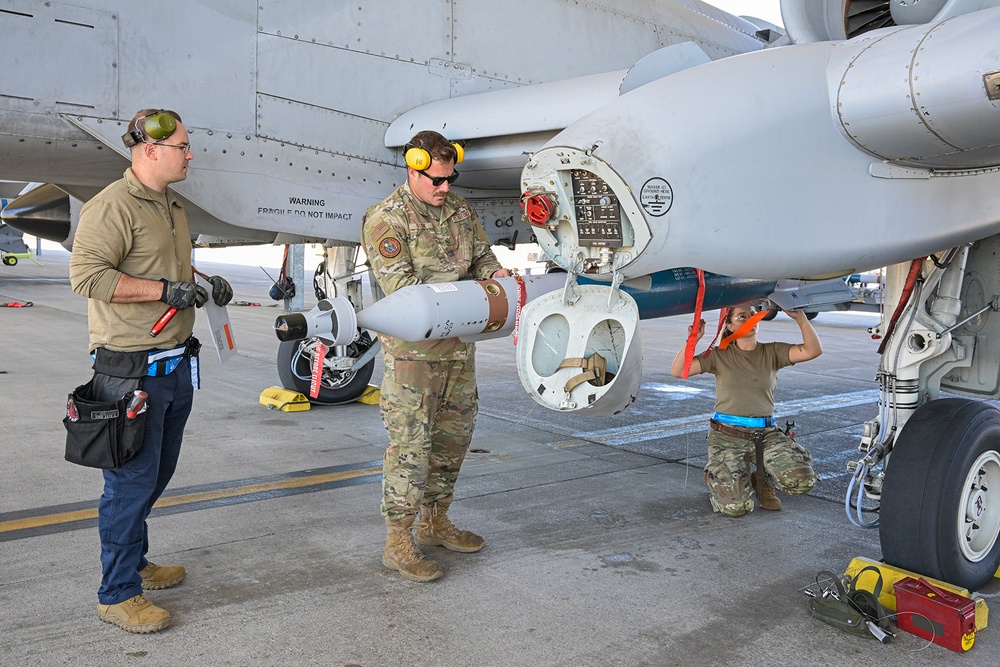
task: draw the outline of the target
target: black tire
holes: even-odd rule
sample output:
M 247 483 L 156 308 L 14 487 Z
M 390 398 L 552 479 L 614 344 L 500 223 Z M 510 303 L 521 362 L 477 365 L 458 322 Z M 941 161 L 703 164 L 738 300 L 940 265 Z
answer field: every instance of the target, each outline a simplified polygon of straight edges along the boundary
M 277 366 L 279 377 L 284 388 L 309 396 L 311 380 L 312 353 L 315 348 L 316 338 L 294 341 L 280 342 L 277 355 Z M 325 404 L 347 403 L 358 399 L 367 388 L 374 369 L 376 356 L 357 372 L 324 370 L 318 397 L 309 399 L 314 403 Z M 365 331 L 357 341 L 348 346 L 350 356 L 357 357 L 364 353 L 373 343 Z
M 770 321 L 774 319 L 777 315 L 780 309 L 777 308 L 770 308 L 767 312 L 762 318 L 763 321 Z
M 10 266 L 14 266 L 18 263 L 18 259 L 15 257 L 9 255 L 3 258 L 4 263 Z
M 818 311 L 813 311 L 815 312 L 806 312 L 806 316 L 807 320 L 811 320 L 815 319 L 818 315 Z
M 955 398 L 932 401 L 919 408 L 908 421 L 894 445 L 887 467 L 881 501 L 880 538 L 883 558 L 889 564 L 975 590 L 990 581 L 1000 565 L 1000 411 L 981 401 Z

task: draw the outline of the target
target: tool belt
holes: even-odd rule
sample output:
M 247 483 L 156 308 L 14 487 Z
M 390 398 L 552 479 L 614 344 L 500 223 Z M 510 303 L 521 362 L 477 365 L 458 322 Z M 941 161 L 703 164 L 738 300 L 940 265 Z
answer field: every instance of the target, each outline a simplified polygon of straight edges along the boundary
M 201 343 L 196 337 L 190 336 L 182 345 L 166 350 L 156 349 L 134 352 L 119 352 L 97 347 L 92 355 L 95 363 L 93 367 L 96 372 L 115 377 L 128 377 L 132 378 L 145 376 L 158 377 L 171 374 L 185 356 L 195 364 L 201 349 Z M 140 371 L 144 364 L 145 372 Z
M 147 374 L 147 352 L 118 352 L 100 348 L 95 351 L 94 374 L 90 381 L 76 388 L 68 396 L 65 416 L 63 422 L 67 432 L 65 452 L 65 460 L 84 466 L 106 469 L 117 469 L 135 457 L 142 445 L 146 412 L 141 412 L 130 419 L 127 415 L 129 403 L 141 388 L 142 380 Z
M 192 336 L 185 344 L 169 350 L 122 352 L 99 348 L 94 351 L 94 373 L 89 382 L 74 389 L 68 396 L 65 416 L 63 422 L 67 432 L 65 455 L 67 461 L 84 466 L 105 469 L 117 469 L 134 458 L 143 444 L 146 409 L 129 415 L 128 405 L 139 395 L 144 378 L 170 374 L 185 357 L 190 358 L 192 369 L 192 382 L 196 387 L 197 359 L 201 344 Z
M 758 428 L 751 431 L 743 430 L 729 426 L 713 419 L 710 422 L 710 428 L 726 435 L 750 441 L 755 441 L 759 435 L 764 433 L 765 428 Z

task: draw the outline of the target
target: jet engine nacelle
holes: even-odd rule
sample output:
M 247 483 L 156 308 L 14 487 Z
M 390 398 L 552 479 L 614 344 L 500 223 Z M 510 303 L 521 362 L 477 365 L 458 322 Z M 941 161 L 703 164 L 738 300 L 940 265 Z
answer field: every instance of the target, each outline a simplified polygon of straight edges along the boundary
M 997 166 L 1000 162 L 1000 54 L 995 45 L 1000 33 L 1000 9 L 963 16 L 949 21 L 892 32 L 865 44 L 843 69 L 837 89 L 836 108 L 843 131 L 860 149 L 889 162 L 910 166 L 946 169 L 973 169 Z M 827 76 L 832 81 L 839 71 L 833 69 Z M 978 37 L 977 32 L 989 39 L 993 46 Z
M 804 43 L 824 41 L 838 41 L 854 37 L 875 30 L 896 25 L 909 25 L 933 22 L 949 0 L 925 0 L 914 2 L 907 0 L 781 0 L 780 4 L 783 23 L 787 34 L 793 43 Z

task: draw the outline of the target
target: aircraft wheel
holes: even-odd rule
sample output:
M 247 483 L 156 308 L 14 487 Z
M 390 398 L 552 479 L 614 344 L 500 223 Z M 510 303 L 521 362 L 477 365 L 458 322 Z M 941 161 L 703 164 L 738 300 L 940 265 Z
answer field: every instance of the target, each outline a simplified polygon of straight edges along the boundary
M 806 315 L 807 320 L 811 320 L 815 319 L 818 315 L 818 311 L 813 311 L 815 312 L 807 312 Z
M 925 404 L 909 419 L 893 448 L 887 467 L 881 502 L 880 537 L 883 558 L 887 563 L 974 590 L 989 582 L 1000 566 L 1000 411 L 985 403 L 970 399 L 941 399 Z
M 311 338 L 302 340 L 280 342 L 277 355 L 277 366 L 279 377 L 284 388 L 296 391 L 308 396 L 311 384 L 312 362 L 317 339 Z M 366 389 L 373 373 L 376 358 L 374 358 L 357 372 L 345 371 L 335 371 L 325 367 L 322 374 L 319 396 L 311 401 L 328 404 L 351 402 L 361 396 Z M 348 354 L 354 358 L 361 355 L 374 343 L 365 331 L 358 340 L 348 346 Z
M 774 319 L 777 315 L 779 311 L 779 308 L 770 308 L 761 320 L 766 321 L 770 321 Z
M 15 266 L 19 260 L 15 257 L 11 256 L 7 256 L 3 258 L 4 263 L 10 266 Z

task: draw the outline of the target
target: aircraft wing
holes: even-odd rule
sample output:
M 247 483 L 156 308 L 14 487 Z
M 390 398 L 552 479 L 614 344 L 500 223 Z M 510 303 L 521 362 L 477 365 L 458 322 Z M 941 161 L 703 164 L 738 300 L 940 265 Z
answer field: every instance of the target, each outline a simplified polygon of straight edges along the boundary
M 174 187 L 189 205 L 192 228 L 205 243 L 325 241 L 348 290 L 360 287 L 352 257 L 335 255 L 340 246 L 356 250 L 362 214 L 405 180 L 400 146 L 413 132 L 433 128 L 464 144 L 468 161 L 456 190 L 474 202 L 494 243 L 535 240 L 567 274 L 565 284 L 524 305 L 517 354 L 522 384 L 539 403 L 556 410 L 611 416 L 635 401 L 641 378 L 640 303 L 663 314 L 731 303 L 741 291 L 757 294 L 780 279 L 833 277 L 890 264 L 887 315 L 873 332 L 889 344 L 878 373 L 883 411 L 865 426 L 858 492 L 881 496 L 883 476 L 871 470 L 891 453 L 897 472 L 884 476 L 889 530 L 881 534 L 886 560 L 974 587 L 986 581 L 1000 566 L 1000 454 L 995 443 L 1000 414 L 988 407 L 933 400 L 942 386 L 977 397 L 1000 397 L 998 357 L 1000 284 L 995 268 L 1000 242 L 1000 0 L 781 0 L 787 36 L 697 0 L 385 2 L 176 0 L 169 5 L 123 0 L 0 0 L 0 156 L 0 179 L 47 183 L 7 205 L 4 221 L 49 227 L 69 246 L 78 205 L 121 175 L 127 164 L 119 139 L 135 110 L 160 106 L 181 112 L 195 152 L 188 178 Z M 364 333 L 321 362 L 320 394 L 329 402 L 353 399 L 367 385 L 376 348 Z M 290 340 L 279 348 L 279 376 L 299 388 L 317 346 Z M 574 381 L 572 365 L 598 354 L 606 361 L 609 382 Z M 912 414 L 918 428 L 903 428 Z
M 831 278 L 887 265 L 884 311 L 871 336 L 879 341 L 879 413 L 865 423 L 844 510 L 855 526 L 878 527 L 885 562 L 975 589 L 992 579 L 1000 563 L 1000 481 L 999 410 L 976 399 L 1000 399 L 1000 283 L 996 271 L 1000 242 L 1000 13 L 998 1 L 931 0 L 920 3 L 782 0 L 788 35 L 785 45 L 689 68 L 631 90 L 565 128 L 531 156 L 522 173 L 523 201 L 541 247 L 570 275 L 605 281 L 605 286 L 573 284 L 528 303 L 520 315 L 526 334 L 517 343 L 519 376 L 526 391 L 548 409 L 596 415 L 615 415 L 635 401 L 641 384 L 641 305 L 622 287 L 644 276 L 696 266 L 699 284 L 709 272 L 752 279 Z M 576 381 L 577 360 L 597 356 L 610 381 Z M 968 398 L 941 398 L 943 390 Z

